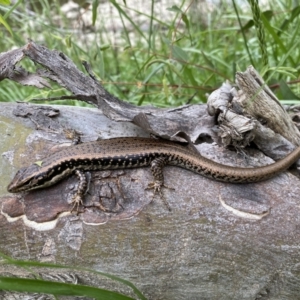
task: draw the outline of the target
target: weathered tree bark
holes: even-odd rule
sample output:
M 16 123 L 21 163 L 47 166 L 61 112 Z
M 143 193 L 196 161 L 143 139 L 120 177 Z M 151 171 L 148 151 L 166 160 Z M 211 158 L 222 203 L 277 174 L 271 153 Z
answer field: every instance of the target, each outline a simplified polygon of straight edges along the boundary
M 28 119 L 16 117 L 12 113 L 17 104 L 1 104 L 0 122 L 3 141 L 1 145 L 1 195 L 2 213 L 0 217 L 1 231 L 1 251 L 16 258 L 59 263 L 65 265 L 83 266 L 117 275 L 132 282 L 150 299 L 186 299 L 187 295 L 189 299 L 252 299 L 264 294 L 272 299 L 297 299 L 300 285 L 299 260 L 299 180 L 287 172 L 272 180 L 255 184 L 233 185 L 213 181 L 179 168 L 169 167 L 165 169 L 166 183 L 177 190 L 164 192 L 172 208 L 170 213 L 159 199 L 150 204 L 151 192 L 144 190 L 151 178 L 150 169 L 126 170 L 123 175 L 116 171 L 105 175 L 101 183 L 101 192 L 106 204 L 118 191 L 116 179 L 120 181 L 124 210 L 119 213 L 103 213 L 90 206 L 81 215 L 69 214 L 68 194 L 71 186 L 76 185 L 76 178 L 71 178 L 56 186 L 27 194 L 24 199 L 17 199 L 6 192 L 6 186 L 17 169 L 48 154 L 53 147 L 68 141 L 63 135 L 36 129 L 34 123 Z M 83 140 L 96 139 L 97 132 L 104 138 L 123 135 L 146 135 L 142 130 L 132 124 L 127 126 L 108 120 L 96 110 L 79 108 L 55 107 L 61 111 L 55 118 L 55 124 L 65 124 L 83 133 Z M 240 165 L 248 165 L 231 151 L 222 149 L 215 145 L 202 143 L 199 147 L 202 153 L 216 160 Z M 102 278 L 92 278 L 82 272 L 59 272 L 64 275 L 75 274 L 84 284 L 94 284 L 121 291 L 135 297 L 128 289 Z M 27 273 L 2 265 L 1 274 L 11 273 L 23 277 Z M 265 159 L 256 151 L 252 151 L 256 158 L 251 158 L 250 163 L 266 164 Z M 99 191 L 87 196 L 86 203 L 96 203 L 99 199 L 91 200 Z M 58 217 L 51 211 L 66 212 Z M 93 180 L 101 175 L 100 171 L 92 175 Z M 57 272 L 47 270 L 51 275 Z M 17 206 L 19 200 L 22 206 Z
M 19 104 L 1 104 L 0 118 L 2 142 L 0 146 L 2 157 L 0 164 L 1 243 L 0 251 L 17 259 L 59 263 L 63 265 L 84 267 L 117 275 L 132 282 L 150 299 L 299 299 L 300 289 L 300 268 L 299 245 L 300 229 L 299 198 L 300 180 L 288 171 L 271 180 L 254 184 L 234 184 L 220 183 L 176 167 L 165 167 L 165 180 L 167 185 L 174 187 L 176 191 L 165 189 L 165 195 L 172 208 L 170 213 L 158 197 L 151 203 L 152 192 L 145 189 L 152 178 L 148 168 L 109 172 L 92 172 L 90 189 L 85 199 L 85 210 L 78 215 L 70 213 L 70 197 L 77 181 L 73 176 L 47 189 L 32 191 L 20 196 L 7 193 L 6 188 L 17 169 L 40 159 L 61 147 L 70 144 L 64 133 L 65 129 L 81 131 L 83 142 L 93 140 L 118 136 L 148 136 L 152 131 L 168 138 L 181 137 L 178 132 L 185 132 L 191 140 L 200 142 L 196 146 L 200 153 L 216 161 L 241 167 L 264 165 L 273 161 L 255 149 L 246 149 L 249 156 L 246 160 L 239 155 L 212 142 L 217 136 L 212 129 L 216 119 L 227 120 L 236 110 L 229 111 L 231 100 L 237 95 L 229 90 L 230 98 L 222 97 L 222 105 L 212 107 L 209 101 L 209 110 L 213 116 L 207 114 L 205 105 L 190 106 L 161 111 L 154 108 L 136 108 L 129 105 L 122 111 L 122 102 L 110 100 L 104 91 L 92 95 L 82 92 L 90 84 L 99 87 L 96 81 L 87 76 L 75 93 L 81 92 L 81 99 L 101 101 L 105 102 L 103 110 L 71 107 L 54 107 Z M 66 278 L 78 278 L 79 282 L 119 291 L 136 298 L 135 294 L 129 288 L 110 280 L 76 270 L 69 271 L 37 270 L 44 274 Z M 59 55 L 61 62 L 49 54 L 49 50 L 29 43 L 24 51 L 39 49 L 40 53 L 49 55 L 49 64 L 62 64 L 55 70 L 48 68 L 39 72 L 72 89 L 71 80 L 63 81 L 75 72 L 64 72 L 64 63 L 70 63 L 66 57 Z M 228 139 L 227 131 L 238 133 L 234 123 L 222 123 L 221 139 L 231 140 L 236 148 L 245 146 L 237 133 Z M 0 275 L 28 276 L 28 272 L 6 265 L 0 265 Z M 260 144 L 256 139 L 265 128 L 251 125 L 253 132 L 245 131 L 249 142 Z M 275 133 L 273 137 L 281 146 L 282 156 L 290 150 L 288 141 Z M 101 211 L 99 207 L 100 200 L 103 205 L 122 208 L 110 213 Z M 0 77 L 16 79 L 11 69 L 0 69 L 9 71 Z M 196 115 L 200 118 L 185 123 L 181 120 Z M 160 124 L 162 130 L 154 120 L 167 116 Z M 121 123 L 121 111 L 125 120 L 133 122 Z M 44 78 L 33 77 L 35 82 L 40 82 Z M 242 119 L 243 126 L 248 125 L 248 120 Z M 177 124 L 175 118 L 181 115 Z M 143 129 L 131 123 L 142 125 Z M 102 100 L 97 99 L 102 92 Z M 57 80 L 58 73 L 63 77 Z

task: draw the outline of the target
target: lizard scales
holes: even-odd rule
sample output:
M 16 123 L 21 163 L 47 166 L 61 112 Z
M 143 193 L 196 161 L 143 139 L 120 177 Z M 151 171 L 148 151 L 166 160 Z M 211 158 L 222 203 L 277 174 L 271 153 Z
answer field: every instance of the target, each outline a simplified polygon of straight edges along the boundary
M 162 168 L 166 165 L 173 165 L 183 168 L 212 179 L 219 181 L 235 183 L 246 183 L 262 181 L 275 176 L 290 167 L 300 156 L 300 147 L 296 149 L 283 159 L 270 165 L 253 168 L 242 168 L 223 165 L 206 158 L 192 150 L 180 144 L 166 140 L 134 137 L 116 138 L 98 141 L 84 143 L 68 147 L 49 156 L 42 160 L 41 166 L 34 164 L 19 170 L 8 187 L 8 191 L 13 193 L 46 187 L 52 185 L 76 172 L 98 170 L 107 170 L 133 168 L 145 167 L 150 166 L 154 177 L 154 182 L 152 188 L 158 192 L 163 185 L 163 179 Z

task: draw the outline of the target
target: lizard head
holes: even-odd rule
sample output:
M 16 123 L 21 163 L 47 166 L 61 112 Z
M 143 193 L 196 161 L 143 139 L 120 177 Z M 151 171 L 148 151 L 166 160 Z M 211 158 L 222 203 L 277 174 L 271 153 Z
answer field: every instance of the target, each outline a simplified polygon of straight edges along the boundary
M 41 168 L 36 164 L 30 165 L 32 166 L 22 168 L 18 171 L 11 182 L 8 186 L 7 188 L 8 192 L 15 193 L 23 191 L 26 191 L 38 188 L 42 186 L 42 182 L 44 181 L 44 177 L 42 173 L 37 171 Z

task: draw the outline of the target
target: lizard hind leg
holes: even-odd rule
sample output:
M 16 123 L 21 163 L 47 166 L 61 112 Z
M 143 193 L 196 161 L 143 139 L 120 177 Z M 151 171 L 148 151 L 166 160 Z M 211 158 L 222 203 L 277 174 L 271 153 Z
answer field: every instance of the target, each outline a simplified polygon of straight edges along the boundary
M 163 187 L 174 190 L 175 189 L 164 184 L 163 168 L 167 163 L 167 158 L 163 157 L 158 157 L 151 162 L 151 171 L 154 178 L 154 181 L 148 184 L 148 187 L 145 189 L 153 189 L 154 191 L 153 196 L 151 202 L 152 202 L 156 194 L 158 193 L 160 197 L 166 206 L 169 211 L 171 211 L 172 210 L 164 195 L 162 191 L 162 187 Z

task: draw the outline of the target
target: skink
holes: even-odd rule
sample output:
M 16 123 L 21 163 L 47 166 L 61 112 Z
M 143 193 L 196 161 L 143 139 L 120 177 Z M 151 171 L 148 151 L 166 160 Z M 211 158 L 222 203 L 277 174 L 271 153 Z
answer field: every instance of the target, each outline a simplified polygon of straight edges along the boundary
M 74 173 L 79 177 L 80 181 L 77 192 L 73 199 L 74 205 L 79 206 L 82 202 L 83 195 L 87 186 L 84 174 L 85 171 L 108 170 L 145 167 L 150 166 L 155 181 L 148 186 L 154 189 L 154 194 L 158 191 L 162 197 L 161 189 L 164 185 L 164 179 L 162 170 L 165 165 L 173 165 L 183 168 L 212 179 L 219 181 L 235 183 L 248 183 L 262 181 L 273 177 L 287 169 L 296 161 L 300 158 L 300 147 L 296 149 L 283 159 L 267 166 L 252 168 L 242 168 L 223 165 L 206 158 L 192 150 L 180 144 L 166 140 L 145 138 L 130 137 L 128 138 L 116 138 L 98 141 L 84 143 L 68 147 L 47 157 L 39 164 L 35 163 L 28 167 L 23 168 L 18 171 L 12 181 L 8 186 L 8 191 L 13 193 L 47 187 L 52 185 Z

